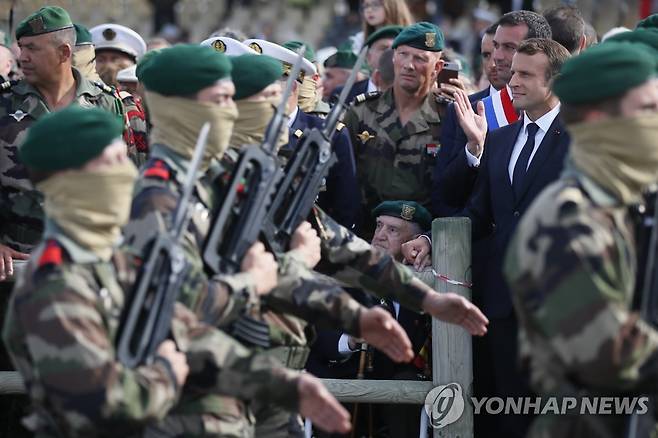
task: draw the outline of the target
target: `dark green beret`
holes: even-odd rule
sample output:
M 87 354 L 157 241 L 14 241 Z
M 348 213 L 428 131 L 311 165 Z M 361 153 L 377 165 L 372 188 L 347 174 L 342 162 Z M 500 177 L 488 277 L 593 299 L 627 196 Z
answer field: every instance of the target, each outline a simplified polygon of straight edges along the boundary
M 147 89 L 166 96 L 172 95 L 181 96 L 191 95 L 214 84 L 219 80 L 230 77 L 232 65 L 228 57 L 210 47 L 190 44 L 180 44 L 172 47 L 163 49 L 151 56 L 142 66 L 137 76 Z
M 401 33 L 404 28 L 403 26 L 395 25 L 388 25 L 390 26 L 385 26 L 372 33 L 366 40 L 364 45 L 369 46 L 375 42 L 381 39 L 386 38 L 395 38 Z
M 419 49 L 433 52 L 442 51 L 444 48 L 444 35 L 437 25 L 427 22 L 421 22 L 405 27 L 394 40 L 392 47 L 394 49 L 401 45 L 405 45 Z
M 239 56 L 229 58 L 233 66 L 232 76 L 236 91 L 234 97 L 235 100 L 245 99 L 258 93 L 277 80 L 281 78 L 284 73 L 282 63 L 276 59 L 266 55 L 246 54 Z
M 565 62 L 560 73 L 555 79 L 553 85 L 553 90 L 562 103 L 575 104 L 595 103 L 606 99 L 620 96 L 628 90 L 645 82 L 656 74 L 657 62 L 656 57 L 652 50 L 643 44 L 612 41 L 605 42 L 590 48 Z
M 16 38 L 17 40 L 24 36 L 34 36 L 74 27 L 67 11 L 61 7 L 53 6 L 47 6 L 40 9 L 21 21 L 16 30 Z
M 644 44 L 656 51 L 656 55 L 658 55 L 658 28 L 638 28 L 629 32 L 622 32 L 613 36 L 606 40 L 606 42 L 615 41 L 624 41 Z
M 636 28 L 637 29 L 641 28 L 645 28 L 658 29 L 658 14 L 653 14 L 642 20 L 637 23 Z
M 137 78 L 141 81 L 141 74 L 148 63 L 152 60 L 154 56 L 163 49 L 155 49 L 147 52 L 141 57 L 137 63 L 136 68 L 136 74 Z
M 107 111 L 99 108 L 84 108 L 78 105 L 70 105 L 64 109 L 45 115 L 35 122 L 29 129 L 25 140 L 19 150 L 19 158 L 27 167 L 37 171 L 50 172 L 79 167 L 98 156 L 106 146 L 122 136 L 123 126 L 122 119 Z
M 431 228 L 432 217 L 427 209 L 415 201 L 386 201 L 379 204 L 372 212 L 372 216 L 376 218 L 383 215 L 401 218 L 408 221 L 418 223 L 424 231 Z
M 357 61 L 357 55 L 351 51 L 347 51 L 339 50 L 325 60 L 324 65 L 325 68 L 339 68 L 352 69 Z
M 76 32 L 76 46 L 87 45 L 92 45 L 92 37 L 90 31 L 84 26 L 78 23 L 74 23 L 74 27 Z
M 311 62 L 315 62 L 317 61 L 315 52 L 310 44 L 300 41 L 292 40 L 284 43 L 281 45 L 284 47 L 295 52 L 303 45 L 305 46 L 304 58 Z

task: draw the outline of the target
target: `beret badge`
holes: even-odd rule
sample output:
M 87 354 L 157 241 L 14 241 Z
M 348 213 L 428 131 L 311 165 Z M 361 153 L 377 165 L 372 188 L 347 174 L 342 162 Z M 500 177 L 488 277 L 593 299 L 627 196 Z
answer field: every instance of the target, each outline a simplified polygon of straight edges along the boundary
M 412 221 L 415 213 L 416 208 L 406 204 L 403 204 L 402 207 L 401 215 L 400 216 L 404 219 L 408 221 Z
M 429 33 L 425 33 L 425 44 L 428 48 L 432 48 L 435 46 L 436 42 L 436 33 L 432 32 L 427 32 Z

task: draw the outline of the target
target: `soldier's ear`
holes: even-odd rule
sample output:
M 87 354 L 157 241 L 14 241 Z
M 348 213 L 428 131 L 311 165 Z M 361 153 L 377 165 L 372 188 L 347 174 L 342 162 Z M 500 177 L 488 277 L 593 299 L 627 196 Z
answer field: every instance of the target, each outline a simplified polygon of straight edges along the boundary
M 59 55 L 62 62 L 68 59 L 72 59 L 72 57 L 73 49 L 71 45 L 65 43 L 58 46 L 57 50 L 58 50 Z

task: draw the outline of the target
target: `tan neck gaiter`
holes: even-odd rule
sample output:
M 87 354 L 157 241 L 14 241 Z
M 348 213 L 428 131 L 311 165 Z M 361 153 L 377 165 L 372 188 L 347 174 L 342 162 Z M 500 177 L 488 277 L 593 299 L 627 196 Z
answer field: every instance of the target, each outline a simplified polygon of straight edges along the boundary
M 98 74 L 96 69 L 95 54 L 95 50 L 93 45 L 87 45 L 76 49 L 73 54 L 72 66 L 78 70 L 83 77 L 91 81 L 100 82 L 102 81 Z

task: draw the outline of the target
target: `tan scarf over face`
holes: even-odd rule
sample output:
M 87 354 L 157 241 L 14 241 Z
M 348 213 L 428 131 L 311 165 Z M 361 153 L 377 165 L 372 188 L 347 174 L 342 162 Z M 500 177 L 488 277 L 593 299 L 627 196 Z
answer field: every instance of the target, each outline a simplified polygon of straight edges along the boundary
M 134 183 L 138 173 L 132 162 L 127 161 L 124 163 L 105 167 L 91 171 L 74 170 L 58 173 L 38 183 L 37 187 L 45 196 L 45 212 L 68 237 L 103 260 L 110 260 L 113 248 L 120 235 L 120 229 L 127 222 L 129 215 Z
M 238 148 L 250 144 L 261 144 L 264 139 L 267 127 L 281 99 L 281 95 L 277 95 L 259 100 L 251 100 L 245 99 L 236 101 L 239 115 L 234 127 L 232 136 L 230 140 L 231 146 Z M 277 149 L 288 143 L 288 127 L 286 123 L 283 123 L 282 132 L 277 143 Z
M 153 126 L 150 142 L 154 144 L 160 143 L 165 145 L 188 160 L 192 158 L 196 142 L 202 126 L 205 122 L 211 122 L 211 127 L 205 152 L 202 168 L 206 170 L 212 158 L 220 158 L 228 147 L 234 123 L 237 117 L 237 111 L 234 105 L 223 107 L 213 103 L 201 102 L 191 99 L 173 96 L 164 96 L 151 91 L 146 91 L 146 100 L 148 105 Z
M 72 66 L 78 70 L 83 77 L 91 81 L 95 81 L 100 82 L 101 80 L 97 72 L 96 67 L 94 46 L 88 45 L 77 49 L 74 51 L 72 61 Z
M 572 141 L 570 153 L 574 163 L 584 172 L 623 203 L 627 205 L 640 201 L 641 191 L 658 180 L 658 114 L 653 114 L 630 118 L 615 118 L 592 123 L 581 123 L 568 126 Z
M 300 109 L 304 112 L 313 112 L 315 109 L 319 100 L 319 96 L 317 91 L 317 84 L 312 75 L 306 75 L 301 85 L 298 85 L 299 92 L 298 97 L 298 104 Z

